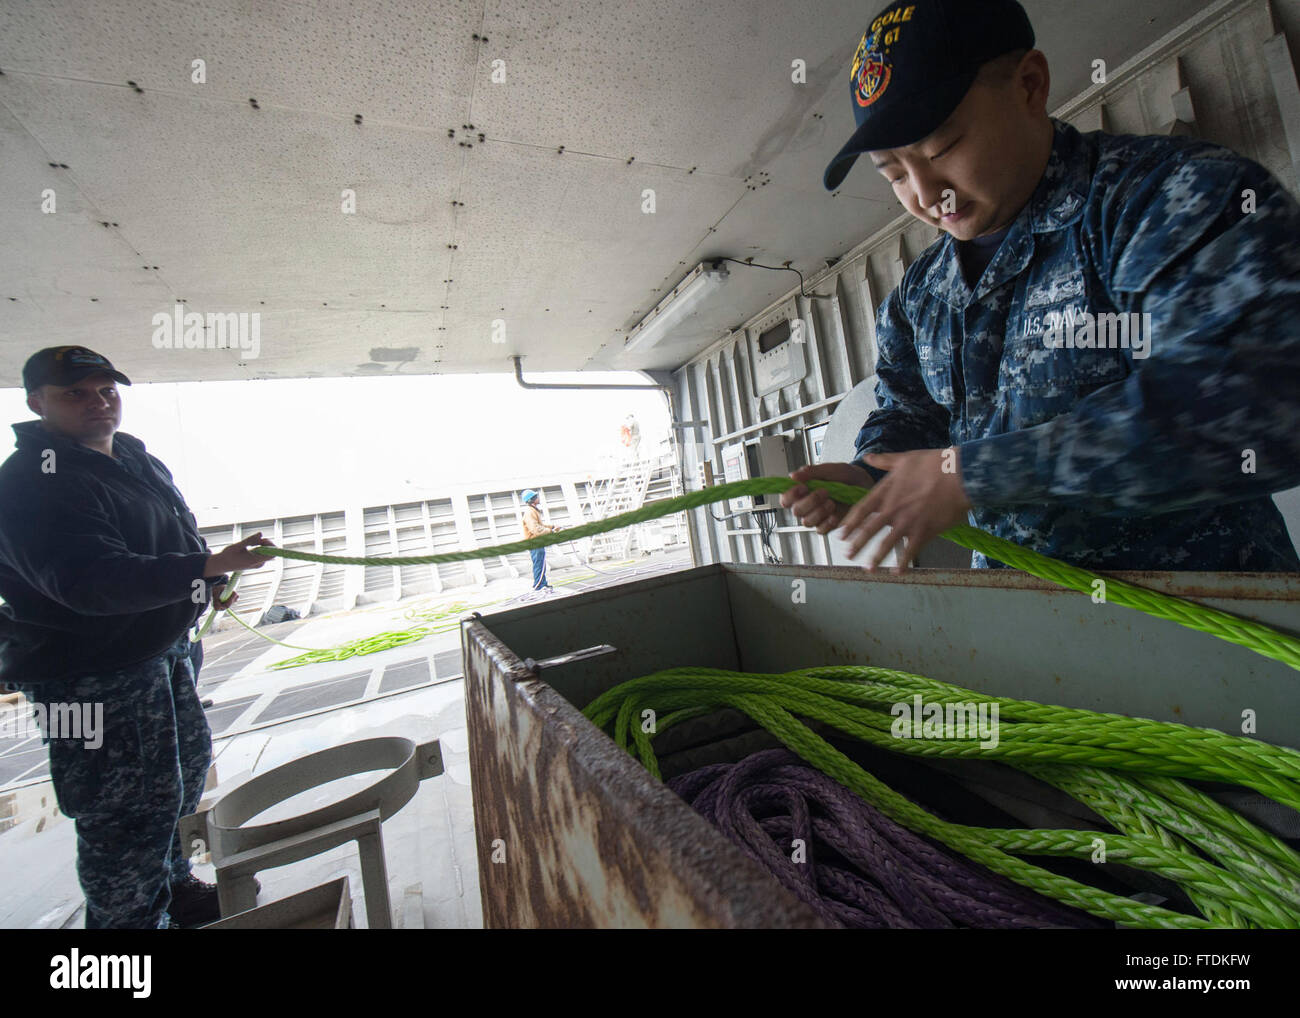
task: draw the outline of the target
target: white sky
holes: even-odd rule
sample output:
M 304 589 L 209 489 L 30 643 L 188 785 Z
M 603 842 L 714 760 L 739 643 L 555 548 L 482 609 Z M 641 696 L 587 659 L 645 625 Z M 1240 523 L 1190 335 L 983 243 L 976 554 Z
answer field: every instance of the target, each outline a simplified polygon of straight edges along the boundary
M 532 391 L 521 389 L 510 374 L 146 384 L 123 387 L 123 430 L 137 437 L 170 468 L 187 501 L 203 521 L 248 518 L 245 508 L 261 517 L 432 497 L 449 487 L 488 478 L 511 478 L 521 487 L 544 484 L 552 472 L 598 472 L 602 456 L 620 455 L 619 429 L 627 414 L 634 413 L 641 427 L 641 454 L 653 453 L 669 432 L 666 402 L 660 392 Z M 648 384 L 638 373 L 583 373 L 530 376 L 529 381 Z M 21 389 L 0 389 L 0 413 L 5 424 L 34 419 Z M 12 431 L 0 436 L 0 457 L 12 450 Z

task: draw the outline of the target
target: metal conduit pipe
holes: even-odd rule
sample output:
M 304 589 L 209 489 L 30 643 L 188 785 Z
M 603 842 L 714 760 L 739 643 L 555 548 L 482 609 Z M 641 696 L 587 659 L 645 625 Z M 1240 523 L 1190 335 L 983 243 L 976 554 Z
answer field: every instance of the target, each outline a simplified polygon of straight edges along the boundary
M 510 357 L 514 365 L 516 380 L 521 387 L 527 389 L 559 389 L 626 390 L 662 390 L 668 397 L 671 404 L 672 397 L 672 387 L 664 384 L 640 384 L 636 385 L 616 383 L 538 383 L 525 381 L 522 374 L 521 359 L 518 355 Z
M 515 354 L 512 358 L 516 381 L 523 389 L 594 390 L 657 390 L 663 392 L 667 402 L 671 428 L 674 435 L 684 431 L 699 429 L 707 426 L 707 421 L 677 421 L 673 386 L 664 384 L 574 383 L 539 383 L 525 381 L 522 372 L 521 357 Z M 674 441 L 674 446 L 677 470 L 685 486 L 685 475 L 680 442 Z M 691 526 L 686 527 L 691 550 L 692 564 L 699 565 L 699 558 L 695 536 Z
M 667 400 L 671 425 L 675 431 L 704 426 L 706 422 L 698 421 L 679 422 L 675 419 L 674 394 L 672 386 L 665 384 L 577 383 L 539 383 L 525 381 L 522 374 L 521 359 L 517 354 L 511 357 L 513 363 L 516 381 L 523 389 L 542 390 L 656 390 L 663 392 Z M 681 465 L 679 461 L 678 466 L 680 471 Z

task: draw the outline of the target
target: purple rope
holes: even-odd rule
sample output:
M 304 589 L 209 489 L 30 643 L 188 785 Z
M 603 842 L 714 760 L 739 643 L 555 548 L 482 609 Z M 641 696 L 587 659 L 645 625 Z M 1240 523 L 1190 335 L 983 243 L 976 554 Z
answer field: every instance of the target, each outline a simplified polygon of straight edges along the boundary
M 760 751 L 735 764 L 713 764 L 670 780 L 667 785 L 827 921 L 849 928 L 1089 928 L 1101 925 L 1087 915 L 1064 906 L 936 846 L 898 824 L 786 749 Z M 794 838 L 804 841 L 805 860 L 799 863 L 792 860 Z

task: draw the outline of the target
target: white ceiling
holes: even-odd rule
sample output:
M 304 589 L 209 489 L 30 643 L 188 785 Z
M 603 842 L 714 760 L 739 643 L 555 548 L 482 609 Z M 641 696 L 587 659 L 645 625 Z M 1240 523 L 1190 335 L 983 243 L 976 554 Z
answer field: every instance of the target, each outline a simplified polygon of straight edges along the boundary
M 674 368 L 793 287 L 794 275 L 734 266 L 728 283 L 672 342 L 623 356 L 625 334 L 699 261 L 722 255 L 816 272 L 899 214 L 879 176 L 858 166 L 834 197 L 821 188 L 822 169 L 853 131 L 847 69 L 861 33 L 882 2 L 743 0 L 471 0 L 317 0 L 0 0 L 0 386 L 18 385 L 22 360 L 41 346 L 80 342 L 106 354 L 138 381 L 511 371 L 511 355 L 522 355 L 525 371 Z M 1053 107 L 1084 89 L 1095 57 L 1115 67 L 1201 8 L 1209 0 L 1025 0 L 1054 73 Z M 155 350 L 152 317 L 182 299 L 189 311 L 261 313 L 260 356 L 242 359 L 231 350 Z M 345 187 L 356 191 L 356 215 L 340 212 Z M 806 61 L 807 85 L 790 82 L 795 59 Z M 190 82 L 193 60 L 206 61 L 207 83 Z M 40 212 L 45 189 L 56 192 L 57 213 Z M 655 214 L 642 212 L 643 190 L 655 191 Z M 504 61 L 505 84 L 490 81 L 496 60 Z M 504 342 L 492 342 L 495 319 L 505 321 Z

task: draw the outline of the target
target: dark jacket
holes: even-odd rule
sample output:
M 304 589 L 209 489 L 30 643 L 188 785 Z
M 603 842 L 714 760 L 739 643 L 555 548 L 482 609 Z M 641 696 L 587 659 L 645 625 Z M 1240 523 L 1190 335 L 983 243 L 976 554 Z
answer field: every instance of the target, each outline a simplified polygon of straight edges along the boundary
M 120 432 L 114 436 L 114 459 L 51 433 L 34 421 L 14 425 L 18 448 L 0 467 L 0 593 L 7 605 L 0 609 L 0 684 L 48 684 L 79 676 L 106 673 L 153 658 L 174 644 L 207 606 L 212 580 L 198 588 L 209 552 L 193 516 L 164 465 L 134 436 Z

